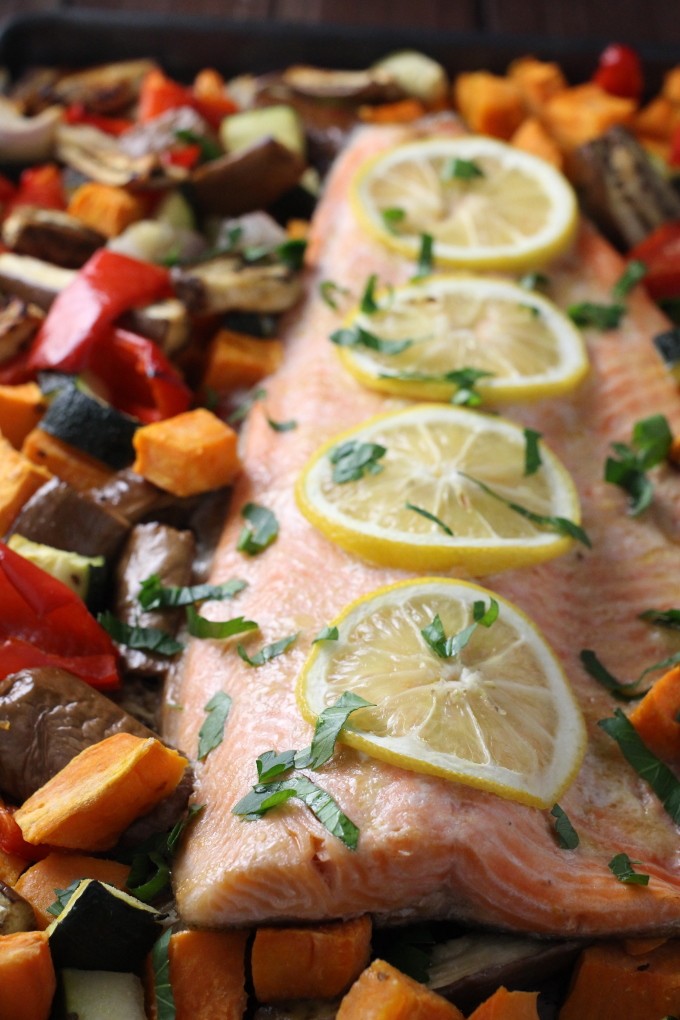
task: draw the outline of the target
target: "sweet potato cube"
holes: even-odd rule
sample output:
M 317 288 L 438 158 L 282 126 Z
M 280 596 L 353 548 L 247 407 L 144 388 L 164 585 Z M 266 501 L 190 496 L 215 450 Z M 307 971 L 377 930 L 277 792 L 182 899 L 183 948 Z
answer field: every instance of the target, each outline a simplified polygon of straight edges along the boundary
M 52 475 L 44 468 L 36 465 L 14 448 L 4 436 L 0 436 L 0 534 L 6 533 L 25 502 L 32 496 L 34 492 L 49 480 Z
M 0 849 L 0 881 L 9 886 L 14 887 L 28 863 L 25 859 L 16 854 L 10 853 Z
M 261 1002 L 266 1003 L 289 999 L 332 998 L 346 990 L 367 965 L 369 960 L 372 928 L 370 917 L 366 915 L 353 920 L 307 927 L 259 928 L 256 933 L 252 951 L 252 974 L 256 997 Z
M 537 118 L 531 117 L 524 121 L 510 139 L 511 144 L 522 150 L 545 160 L 560 170 L 563 170 L 564 158 L 559 147 Z
M 236 432 L 206 409 L 200 408 L 139 428 L 134 435 L 133 444 L 136 454 L 133 470 L 157 486 L 180 497 L 199 494 L 230 484 L 240 469 Z
M 454 85 L 454 103 L 471 131 L 487 134 L 506 140 L 516 131 L 524 117 L 524 110 L 518 86 L 511 80 L 484 71 L 459 73 Z
M 653 99 L 636 114 L 633 121 L 633 128 L 636 135 L 645 138 L 650 138 L 668 142 L 673 134 L 676 128 L 680 123 L 680 105 L 675 105 L 667 97 L 659 96 Z
M 661 95 L 669 100 L 674 104 L 680 105 L 680 65 L 672 68 L 665 74 L 661 91 Z
M 283 348 L 281 341 L 275 339 L 265 340 L 229 330 L 223 329 L 218 331 L 210 343 L 202 387 L 219 392 L 227 392 L 244 388 L 249 388 L 276 370 L 282 362 Z
M 227 931 L 206 931 L 192 930 L 172 934 L 168 950 L 171 983 L 175 1002 L 177 1020 L 242 1020 L 247 1003 L 245 984 L 245 954 L 249 932 L 241 930 Z
M 36 382 L 28 382 L 23 384 L 13 386 L 7 385 L 0 385 L 0 432 L 16 449 L 20 449 L 25 437 L 38 423 L 45 411 L 47 406 L 41 390 Z
M 76 189 L 71 198 L 67 210 L 69 214 L 79 219 L 88 226 L 109 238 L 116 237 L 132 224 L 142 219 L 146 211 L 145 203 L 138 197 L 121 187 L 94 182 L 87 182 Z
M 677 1016 L 680 1011 L 680 940 L 672 940 L 646 955 L 630 956 L 619 943 L 602 943 L 591 946 L 583 951 L 576 966 L 568 996 L 559 1014 L 559 1020 L 619 1020 L 622 1016 L 629 1020 L 649 1020 L 653 1017 Z
M 361 975 L 342 1000 L 336 1020 L 464 1020 L 463 1015 L 452 1003 L 396 969 L 384 961 L 377 959 Z
M 618 97 L 608 93 L 595 83 L 590 82 L 569 88 L 555 94 L 545 105 L 542 118 L 544 124 L 563 150 L 570 152 L 579 146 L 603 134 L 615 124 L 631 124 L 636 110 L 635 100 Z
M 550 98 L 567 87 L 567 82 L 561 69 L 557 63 L 544 61 L 529 56 L 518 59 L 512 62 L 508 70 L 509 77 L 517 86 L 526 109 L 533 115 L 540 115 L 542 108 Z
M 501 985 L 494 994 L 478 1006 L 467 1020 L 539 1020 L 537 1004 L 538 992 L 516 991 L 510 991 Z
M 59 478 L 80 492 L 107 483 L 114 471 L 104 463 L 45 431 L 37 426 L 26 436 L 21 451 L 30 461 L 43 467 L 51 474 Z
M 22 932 L 0 936 L 0 1017 L 4 1020 L 48 1020 L 56 987 L 56 978 L 46 933 L 36 932 Z
M 654 754 L 668 764 L 675 766 L 680 763 L 680 724 L 677 720 L 680 709 L 680 666 L 676 666 L 661 676 L 634 708 L 629 718 L 643 741 Z
M 15 885 L 16 891 L 33 906 L 37 926 L 43 930 L 54 920 L 54 916 L 48 913 L 48 908 L 56 901 L 56 889 L 65 889 L 76 880 L 89 878 L 104 882 L 119 889 L 124 890 L 130 870 L 129 866 L 118 862 L 80 854 L 53 852 L 24 871 Z
M 58 773 L 24 802 L 14 816 L 26 840 L 33 844 L 47 843 L 52 846 L 96 852 L 110 849 L 130 823 L 148 811 L 176 788 L 187 764 L 186 759 L 154 738 L 145 739 L 126 733 L 117 733 L 87 748 L 75 757 Z

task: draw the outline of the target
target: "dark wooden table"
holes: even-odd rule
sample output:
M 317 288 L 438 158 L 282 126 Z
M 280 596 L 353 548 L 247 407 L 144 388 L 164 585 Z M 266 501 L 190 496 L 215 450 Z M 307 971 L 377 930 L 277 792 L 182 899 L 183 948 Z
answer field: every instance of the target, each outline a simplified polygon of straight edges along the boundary
M 279 20 L 297 23 L 317 23 L 467 30 L 550 36 L 565 39 L 582 39 L 652 44 L 678 44 L 680 61 L 680 19 L 675 0 L 511 0 L 145 0 L 78 0 L 77 6 L 67 0 L 0 0 L 0 24 L 10 16 L 35 11 L 53 11 L 78 7 L 90 9 L 204 15 L 259 20 Z

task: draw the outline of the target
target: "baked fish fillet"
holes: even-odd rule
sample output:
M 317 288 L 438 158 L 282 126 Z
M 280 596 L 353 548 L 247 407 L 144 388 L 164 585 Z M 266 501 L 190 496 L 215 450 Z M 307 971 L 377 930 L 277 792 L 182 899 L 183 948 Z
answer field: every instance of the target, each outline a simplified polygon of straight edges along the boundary
M 561 803 L 581 837 L 575 852 L 558 848 L 550 814 L 444 780 L 401 770 L 342 747 L 314 777 L 360 828 L 359 849 L 352 853 L 295 800 L 252 823 L 233 815 L 232 808 L 256 781 L 255 758 L 261 751 L 306 747 L 311 736 L 295 705 L 294 684 L 314 636 L 349 602 L 405 574 L 368 565 L 336 548 L 301 517 L 294 503 L 293 486 L 300 469 L 321 442 L 373 414 L 400 404 L 363 388 L 342 370 L 328 338 L 339 318 L 319 297 L 319 282 L 330 279 L 359 295 L 370 272 L 385 282 L 404 282 L 414 267 L 364 235 L 348 207 L 347 192 L 351 176 L 364 158 L 410 133 L 405 129 L 370 128 L 359 133 L 335 167 L 313 225 L 307 300 L 287 325 L 285 365 L 266 383 L 267 399 L 250 413 L 244 444 L 244 469 L 214 563 L 213 582 L 241 576 L 249 585 L 234 604 L 213 604 L 205 613 L 216 618 L 243 614 L 261 624 L 260 644 L 300 631 L 294 647 L 256 670 L 239 660 L 233 642 L 193 641 L 166 710 L 166 737 L 192 752 L 211 695 L 223 689 L 234 698 L 224 740 L 208 757 L 199 774 L 196 802 L 205 804 L 175 865 L 177 904 L 186 923 L 212 927 L 255 924 L 266 921 L 346 917 L 369 911 L 384 921 L 446 917 L 550 936 L 680 931 L 680 845 L 677 829 L 655 796 L 623 758 L 616 744 L 595 724 L 618 705 L 580 666 L 579 650 L 591 647 L 614 674 L 628 679 L 678 649 L 678 637 L 638 621 L 643 609 L 677 605 L 680 579 L 680 476 L 661 468 L 653 506 L 636 520 L 627 516 L 625 494 L 601 479 L 610 441 L 629 441 L 635 421 L 662 412 L 680 429 L 680 398 L 651 341 L 668 324 L 642 293 L 634 293 L 620 330 L 587 333 L 593 369 L 574 396 L 504 410 L 504 414 L 540 431 L 574 474 L 593 551 L 579 547 L 547 564 L 483 579 L 485 584 L 518 604 L 535 620 L 562 661 L 588 721 L 589 745 L 583 767 Z M 610 304 L 610 288 L 621 272 L 622 260 L 584 223 L 573 250 L 550 268 L 551 296 L 563 307 L 583 299 Z M 264 553 L 251 558 L 236 551 L 241 506 L 250 501 L 268 506 L 280 521 L 280 537 Z M 620 851 L 641 862 L 651 881 L 646 889 L 622 884 L 611 875 L 607 862 Z M 275 420 L 297 419 L 297 430 L 276 434 L 267 423 L 265 412 Z

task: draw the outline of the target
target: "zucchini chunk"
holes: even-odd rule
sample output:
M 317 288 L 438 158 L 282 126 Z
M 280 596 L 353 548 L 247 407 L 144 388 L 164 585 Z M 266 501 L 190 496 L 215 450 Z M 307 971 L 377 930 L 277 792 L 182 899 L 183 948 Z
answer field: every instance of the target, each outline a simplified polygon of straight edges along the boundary
M 136 419 L 119 411 L 111 405 L 81 388 L 77 382 L 72 382 L 57 391 L 40 423 L 43 430 L 73 446 L 115 469 L 123 468 L 130 464 L 134 457 L 132 438 L 139 424 Z
M 62 971 L 59 989 L 57 995 L 57 1018 L 76 1017 L 80 1020 L 119 1020 L 123 1017 L 127 1020 L 145 1020 L 144 999 L 143 987 L 140 979 L 135 974 L 105 971 L 87 971 L 67 968 Z
M 106 580 L 106 563 L 103 556 L 85 556 L 72 551 L 60 549 L 32 541 L 16 533 L 10 536 L 7 543 L 11 549 L 65 584 L 88 604 L 101 602 Z

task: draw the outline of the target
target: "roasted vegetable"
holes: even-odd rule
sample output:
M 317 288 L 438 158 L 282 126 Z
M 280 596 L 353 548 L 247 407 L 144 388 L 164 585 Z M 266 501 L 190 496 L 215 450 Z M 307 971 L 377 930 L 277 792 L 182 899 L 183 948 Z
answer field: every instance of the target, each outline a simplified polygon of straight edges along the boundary
M 32 906 L 17 890 L 10 887 L 0 880 L 0 935 L 7 935 L 17 932 L 34 930 L 36 926 L 36 920 Z
M 0 935 L 0 987 L 2 991 L 2 1014 L 10 1020 L 48 1020 L 56 987 L 55 972 L 47 936 L 44 932 L 34 931 Z
M 20 206 L 3 222 L 2 235 L 4 243 L 17 254 L 38 259 L 67 269 L 79 269 L 106 241 L 106 236 L 98 223 L 89 225 L 73 215 L 56 210 L 47 210 L 29 206 Z
M 34 926 L 44 930 L 53 922 L 58 890 L 65 890 L 75 882 L 85 879 L 96 879 L 121 890 L 125 888 L 130 869 L 128 865 L 98 857 L 88 856 L 81 854 L 55 852 L 49 854 L 26 869 L 16 883 L 16 890 L 30 906 L 34 914 Z

